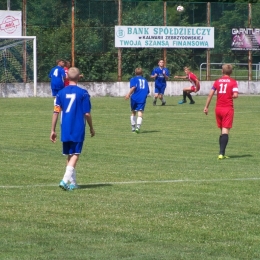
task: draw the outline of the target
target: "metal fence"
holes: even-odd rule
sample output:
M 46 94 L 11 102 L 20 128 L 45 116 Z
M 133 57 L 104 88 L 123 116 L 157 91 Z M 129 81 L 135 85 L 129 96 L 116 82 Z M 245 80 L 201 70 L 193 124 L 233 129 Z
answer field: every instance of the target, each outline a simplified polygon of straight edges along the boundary
M 233 67 L 232 77 L 236 79 L 237 80 L 242 80 L 247 81 L 249 77 L 248 73 L 249 75 L 248 63 L 230 63 Z M 223 63 L 210 63 L 210 78 L 211 80 L 215 80 L 221 76 L 221 71 Z M 254 81 L 258 81 L 260 77 L 260 65 L 259 63 L 256 63 L 252 64 L 252 80 Z M 199 77 L 201 81 L 207 80 L 207 63 L 202 63 L 201 65 L 200 63 Z
M 119 72 L 122 71 L 121 80 L 126 81 L 132 76 L 136 67 L 141 66 L 144 71 L 144 76 L 148 78 L 152 69 L 158 64 L 158 60 L 164 56 L 172 75 L 181 71 L 183 67 L 188 65 L 194 70 L 199 70 L 202 63 L 246 63 L 256 64 L 260 62 L 260 51 L 252 51 L 249 58 L 249 51 L 232 51 L 230 47 L 231 36 L 230 32 L 232 27 L 260 27 L 260 4 L 218 2 L 210 3 L 210 9 L 207 3 L 196 2 L 198 3 L 182 2 L 185 12 L 179 13 L 175 9 L 181 2 L 173 1 L 152 1 L 108 0 L 41 0 L 22 0 L 11 0 L 11 10 L 23 10 L 23 29 L 24 35 L 37 36 L 38 81 L 48 81 L 48 72 L 55 64 L 55 59 L 62 58 L 72 61 L 84 73 L 86 81 L 117 81 Z M 210 26 L 215 28 L 215 49 L 177 49 L 127 48 L 122 50 L 120 64 L 118 49 L 114 47 L 114 26 L 120 24 L 125 25 L 160 26 Z M 6 10 L 6 1 L 0 1 L 1 10 Z M 121 5 L 123 15 L 119 16 L 119 4 Z

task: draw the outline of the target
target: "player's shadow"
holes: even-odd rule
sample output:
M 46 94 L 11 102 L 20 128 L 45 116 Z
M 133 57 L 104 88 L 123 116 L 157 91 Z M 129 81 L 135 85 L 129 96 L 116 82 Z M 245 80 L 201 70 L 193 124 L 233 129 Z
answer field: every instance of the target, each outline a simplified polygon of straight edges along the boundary
M 79 189 L 90 189 L 97 188 L 101 187 L 112 186 L 112 184 L 90 184 L 86 185 L 79 185 Z
M 235 158 L 239 158 L 250 157 L 254 157 L 250 154 L 246 154 L 242 155 L 232 155 L 228 156 L 231 158 L 229 159 Z
M 141 134 L 147 134 L 157 132 L 161 132 L 157 130 L 146 131 L 148 130 L 144 130 L 139 133 Z

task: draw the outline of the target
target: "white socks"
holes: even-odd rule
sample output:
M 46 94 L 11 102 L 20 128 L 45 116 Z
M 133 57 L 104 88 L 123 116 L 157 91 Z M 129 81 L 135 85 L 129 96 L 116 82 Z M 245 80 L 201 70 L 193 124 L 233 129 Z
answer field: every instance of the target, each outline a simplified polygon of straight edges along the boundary
M 138 117 L 137 120 L 137 128 L 141 129 L 140 128 L 142 123 L 143 118 L 142 117 Z
M 135 130 L 136 122 L 136 116 L 130 116 L 131 125 L 132 127 L 132 131 Z
M 65 183 L 68 183 L 69 180 L 71 180 L 74 170 L 74 167 L 70 166 L 67 166 L 66 169 L 66 171 L 64 175 L 63 180 Z
M 141 117 L 137 117 L 137 121 L 136 118 L 136 116 L 130 116 L 131 125 L 132 127 L 132 131 L 134 131 L 136 127 L 140 129 L 142 122 L 143 118 Z
M 73 173 L 70 179 L 69 178 L 70 183 L 75 185 L 76 183 L 76 171 L 74 167 Z

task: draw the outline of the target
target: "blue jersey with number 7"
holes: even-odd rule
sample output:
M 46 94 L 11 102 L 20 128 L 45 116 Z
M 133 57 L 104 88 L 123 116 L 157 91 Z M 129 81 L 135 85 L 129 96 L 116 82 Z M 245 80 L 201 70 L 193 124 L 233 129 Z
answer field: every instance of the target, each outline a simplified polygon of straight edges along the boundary
M 91 107 L 90 96 L 87 90 L 81 88 L 77 86 L 70 85 L 65 88 L 59 91 L 56 97 L 56 106 L 60 106 L 61 110 L 61 142 L 68 142 L 70 141 L 75 142 L 83 142 L 85 137 L 85 124 L 86 126 L 85 114 L 91 112 Z

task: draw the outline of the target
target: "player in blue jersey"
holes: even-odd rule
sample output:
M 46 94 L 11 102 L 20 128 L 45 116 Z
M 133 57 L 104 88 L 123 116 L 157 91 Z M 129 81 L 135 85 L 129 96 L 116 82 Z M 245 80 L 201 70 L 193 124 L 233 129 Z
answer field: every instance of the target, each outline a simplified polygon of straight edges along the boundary
M 162 103 L 163 106 L 164 104 L 165 106 L 166 102 L 164 99 L 164 94 L 166 87 L 166 81 L 170 76 L 169 70 L 165 67 L 164 66 L 164 62 L 161 58 L 158 63 L 159 66 L 153 69 L 152 73 L 151 74 L 151 78 L 155 78 L 155 87 L 153 104 L 155 107 L 157 100 L 158 96 Z
M 59 90 L 63 89 L 64 87 L 64 81 L 66 77 L 65 71 L 64 68 L 65 63 L 63 59 L 62 61 L 61 59 L 56 61 L 57 65 L 58 66 L 53 67 L 48 75 L 51 80 L 51 87 L 52 95 L 54 98 L 54 105 L 55 103 L 55 98 Z
M 130 105 L 131 109 L 131 113 L 130 120 L 132 128 L 132 132 L 137 133 L 139 133 L 143 118 L 143 114 L 145 107 L 146 103 L 146 99 L 149 93 L 150 93 L 149 88 L 148 81 L 144 78 L 142 76 L 143 73 L 141 68 L 136 68 L 135 71 L 135 77 L 131 78 L 130 83 L 130 89 L 129 93 L 125 96 L 125 99 L 129 99 L 131 96 Z M 138 116 L 136 119 L 136 112 Z
M 61 112 L 61 139 L 63 147 L 63 154 L 67 156 L 67 164 L 64 176 L 59 185 L 63 190 L 72 190 L 78 187 L 76 181 L 76 174 L 75 167 L 82 149 L 85 136 L 85 128 L 86 120 L 89 126 L 91 138 L 95 135 L 92 123 L 90 97 L 87 91 L 77 86 L 77 83 L 80 77 L 79 69 L 72 67 L 68 71 L 69 85 L 65 88 L 59 91 L 56 97 L 56 102 L 54 108 L 50 138 L 52 142 L 56 142 L 57 135 L 55 131 L 59 113 Z

